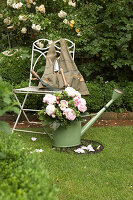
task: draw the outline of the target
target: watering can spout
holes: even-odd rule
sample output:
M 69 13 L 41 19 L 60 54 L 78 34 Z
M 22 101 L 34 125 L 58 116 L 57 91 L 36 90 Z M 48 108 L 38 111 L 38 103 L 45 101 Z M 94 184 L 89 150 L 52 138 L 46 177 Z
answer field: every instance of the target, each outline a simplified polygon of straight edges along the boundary
M 101 115 L 114 101 L 124 94 L 123 91 L 122 91 L 118 89 L 114 89 L 111 100 L 95 115 L 86 125 L 82 127 L 81 133 L 81 137 L 89 128 Z

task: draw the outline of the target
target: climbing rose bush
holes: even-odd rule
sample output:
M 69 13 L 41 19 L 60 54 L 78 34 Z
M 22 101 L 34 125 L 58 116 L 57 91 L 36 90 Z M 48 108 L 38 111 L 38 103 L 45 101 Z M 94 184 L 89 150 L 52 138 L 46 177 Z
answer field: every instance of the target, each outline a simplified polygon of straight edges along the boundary
M 67 87 L 64 91 L 55 93 L 53 95 L 51 94 L 46 94 L 43 99 L 44 106 L 42 110 L 39 113 L 39 117 L 43 124 L 44 125 L 49 123 L 52 128 L 56 123 L 56 127 L 55 129 L 59 127 L 60 126 L 65 126 L 71 123 L 76 120 L 78 121 L 81 120 L 82 116 L 82 114 L 86 112 L 87 111 L 86 100 L 83 98 L 82 98 L 80 93 L 73 88 L 71 87 Z

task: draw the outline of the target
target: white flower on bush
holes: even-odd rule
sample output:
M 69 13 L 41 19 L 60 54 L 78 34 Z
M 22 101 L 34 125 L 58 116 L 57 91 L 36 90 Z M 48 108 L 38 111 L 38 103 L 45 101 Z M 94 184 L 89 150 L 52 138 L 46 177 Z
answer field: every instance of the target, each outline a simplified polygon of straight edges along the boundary
M 23 3 L 21 2 L 17 3 L 13 3 L 12 6 L 14 9 L 18 9 L 19 10 L 23 5 Z
M 62 111 L 64 111 L 68 106 L 68 102 L 65 100 L 61 100 L 59 106 Z
M 21 33 L 25 34 L 27 31 L 26 27 L 24 27 L 21 29 Z
M 28 3 L 26 4 L 28 8 L 31 8 L 31 4 Z
M 43 102 L 48 104 L 52 104 L 57 103 L 56 96 L 50 94 L 46 94 L 43 99 Z
M 12 24 L 11 23 L 11 21 L 10 17 L 8 17 L 4 19 L 4 23 L 8 25 Z
M 66 17 L 67 13 L 62 10 L 58 13 L 58 15 L 61 19 L 62 18 Z
M 69 97 L 74 97 L 76 93 L 76 90 L 75 89 L 71 87 L 67 87 L 65 90 L 68 94 Z
M 45 8 L 43 4 L 39 6 L 36 6 L 35 8 L 37 12 L 45 13 Z
M 72 0 L 69 0 L 68 4 L 74 7 L 76 7 L 76 2 L 72 2 Z
M 55 110 L 55 106 L 50 104 L 46 107 L 46 112 L 49 116 L 53 116 L 51 115 L 54 114 Z
M 65 20 L 64 18 L 63 23 L 68 24 L 69 24 L 69 22 L 66 18 Z
M 20 21 L 26 21 L 27 19 L 26 15 L 19 15 L 19 17 L 18 17 Z
M 36 29 L 38 32 L 41 28 L 41 26 L 40 25 L 36 25 Z
M 0 18 L 4 17 L 2 16 L 4 15 L 0 14 Z
M 11 6 L 13 2 L 11 1 L 13 0 L 7 0 L 7 5 L 10 6 Z
M 44 46 L 44 44 L 40 42 L 37 42 L 37 46 L 41 48 L 45 47 Z
M 32 29 L 38 31 L 41 29 L 41 26 L 39 25 L 32 24 Z
M 66 119 L 71 120 L 69 121 L 73 121 L 76 117 L 76 114 L 73 109 L 69 108 L 66 108 L 63 113 L 65 115 Z

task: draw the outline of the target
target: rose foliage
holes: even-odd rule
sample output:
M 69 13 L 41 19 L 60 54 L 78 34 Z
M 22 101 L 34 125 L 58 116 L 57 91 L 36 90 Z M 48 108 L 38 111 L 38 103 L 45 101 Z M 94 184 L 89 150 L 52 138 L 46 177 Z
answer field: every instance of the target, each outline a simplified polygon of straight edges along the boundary
M 79 69 L 86 80 L 92 80 L 97 79 L 98 76 L 102 77 L 105 81 L 123 81 L 127 80 L 131 81 L 133 69 L 133 58 L 132 54 L 133 48 L 133 0 L 94 0 L 96 1 L 88 0 L 45 0 L 2 0 L 1 1 L 4 5 L 0 11 L 0 38 L 2 51 L 6 50 L 8 43 L 12 47 L 20 45 L 23 46 L 31 46 L 36 39 L 45 38 L 52 40 L 57 40 L 61 38 L 67 38 L 73 41 L 76 45 L 76 61 Z

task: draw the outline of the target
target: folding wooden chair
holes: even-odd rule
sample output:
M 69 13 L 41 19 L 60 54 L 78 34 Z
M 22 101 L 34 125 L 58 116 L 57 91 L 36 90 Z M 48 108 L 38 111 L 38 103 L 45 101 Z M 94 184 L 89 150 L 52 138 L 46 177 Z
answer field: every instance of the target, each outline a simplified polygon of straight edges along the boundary
M 39 39 L 34 42 L 32 46 L 32 53 L 31 60 L 30 74 L 29 83 L 28 87 L 17 89 L 13 89 L 13 93 L 20 107 L 20 111 L 15 122 L 12 132 L 16 131 L 20 131 L 36 133 L 44 133 L 42 132 L 34 131 L 19 129 L 17 129 L 17 125 L 18 125 L 21 114 L 23 113 L 28 123 L 31 124 L 35 123 L 37 124 L 41 122 L 36 122 L 30 121 L 28 117 L 26 112 L 37 112 L 41 110 L 26 108 L 24 108 L 26 102 L 29 94 L 44 95 L 46 94 L 56 92 L 54 91 L 48 90 L 38 89 L 38 86 L 32 86 L 32 81 L 34 80 L 33 75 L 31 72 L 33 70 L 37 71 L 36 70 L 36 67 L 39 60 L 43 57 L 46 59 L 46 55 L 49 49 L 51 41 L 47 39 Z M 68 47 L 74 61 L 75 47 L 75 43 L 67 39 L 65 39 L 67 43 Z M 59 46 L 60 39 L 53 43 L 56 49 L 56 52 L 60 54 L 60 44 Z M 20 103 L 20 98 L 19 100 L 20 94 L 26 94 L 22 103 Z M 35 57 L 35 56 L 37 52 L 39 56 L 37 57 Z M 38 45 L 40 44 L 43 44 L 43 46 Z

